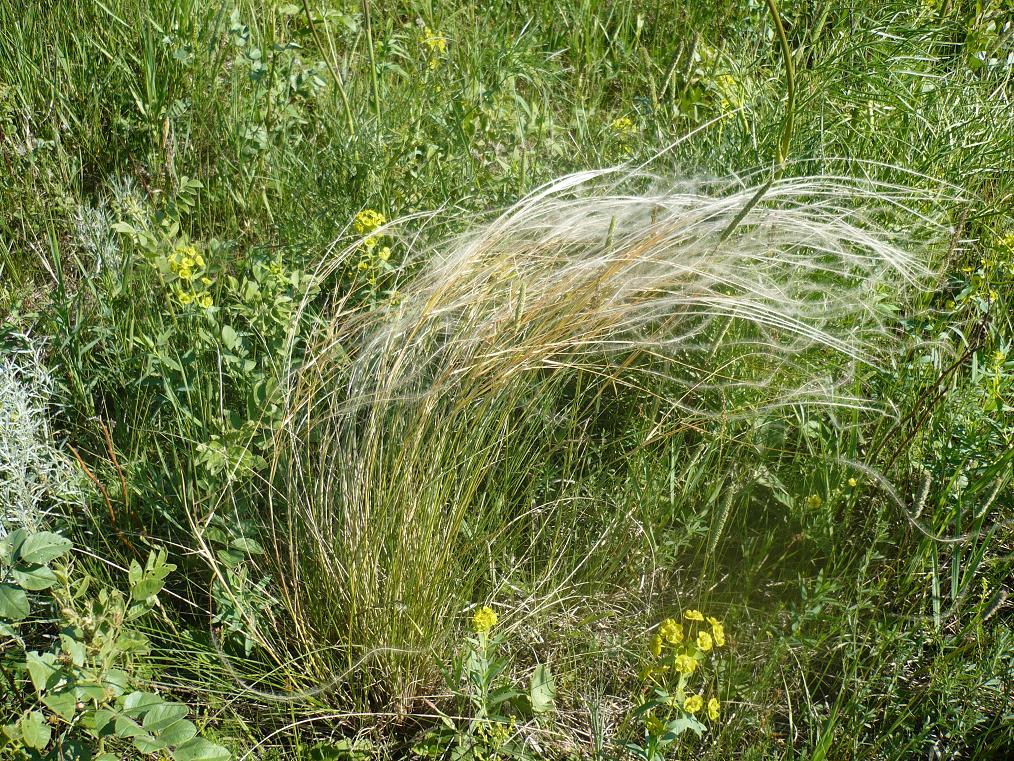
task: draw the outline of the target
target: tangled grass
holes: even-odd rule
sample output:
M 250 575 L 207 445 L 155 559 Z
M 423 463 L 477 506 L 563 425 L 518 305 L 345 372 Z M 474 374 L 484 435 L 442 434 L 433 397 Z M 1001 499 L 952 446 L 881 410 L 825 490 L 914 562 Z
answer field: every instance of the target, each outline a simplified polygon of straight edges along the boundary
M 924 212 L 930 198 L 896 186 L 859 184 L 836 178 L 799 178 L 775 182 L 755 205 L 756 189 L 737 179 L 665 185 L 659 177 L 622 170 L 577 173 L 548 184 L 473 232 L 409 258 L 399 274 L 398 296 L 388 307 L 360 312 L 347 297 L 336 299 L 312 338 L 289 390 L 285 430 L 277 440 L 265 530 L 270 566 L 284 611 L 260 635 L 277 662 L 299 675 L 289 683 L 332 687 L 347 698 L 409 703 L 439 682 L 433 653 L 443 650 L 463 609 L 482 600 L 512 598 L 510 625 L 563 608 L 595 609 L 596 601 L 643 578 L 650 566 L 638 509 L 614 501 L 606 484 L 621 478 L 624 466 L 602 450 L 620 440 L 628 450 L 671 440 L 710 416 L 734 420 L 788 406 L 817 404 L 867 409 L 871 403 L 850 390 L 850 366 L 873 361 L 899 344 L 884 319 L 932 274 L 932 263 L 905 246 L 934 225 Z M 363 242 L 332 259 L 316 274 L 323 283 Z M 654 405 L 651 425 L 640 424 L 645 404 Z M 884 225 L 901 221 L 907 235 L 891 234 Z M 373 675 L 350 678 L 349 665 Z

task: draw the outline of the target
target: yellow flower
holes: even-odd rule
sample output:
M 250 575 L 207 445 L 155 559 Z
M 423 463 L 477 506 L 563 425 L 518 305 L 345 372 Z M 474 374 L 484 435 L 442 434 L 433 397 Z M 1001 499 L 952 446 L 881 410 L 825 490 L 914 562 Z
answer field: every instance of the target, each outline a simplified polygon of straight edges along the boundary
M 703 614 L 699 610 L 691 609 L 684 612 L 684 617 L 689 620 L 696 621 L 705 621 Z
M 678 644 L 684 640 L 684 633 L 683 626 L 671 618 L 667 618 L 662 622 L 659 632 L 660 636 L 667 642 L 672 645 Z
M 206 309 L 213 306 L 213 299 L 209 293 L 205 293 L 200 296 L 199 302 L 201 307 Z
M 812 509 L 818 509 L 823 505 L 823 501 L 819 494 L 811 494 L 806 500 L 806 505 Z
M 651 638 L 650 645 L 650 651 L 655 657 L 659 657 L 661 655 L 662 647 L 662 639 L 660 635 L 656 634 Z
M 201 282 L 206 286 L 210 285 L 212 284 L 212 280 L 206 276 L 201 278 Z
M 692 695 L 687 698 L 684 703 L 684 710 L 690 714 L 694 714 L 701 710 L 704 705 L 704 701 L 702 695 Z
M 712 616 L 707 616 L 705 620 L 706 620 L 708 624 L 712 626 L 719 625 L 721 622 L 716 618 Z
M 366 259 L 361 259 L 358 264 L 358 268 L 361 272 L 367 270 L 370 266 L 370 262 Z
M 611 124 L 611 129 L 624 137 L 629 137 L 634 135 L 638 132 L 636 124 L 628 117 L 624 116 L 616 118 Z
M 178 300 L 182 305 L 187 306 L 193 302 L 193 296 L 190 292 L 184 291 L 180 291 L 178 294 Z
M 850 477 L 847 482 L 850 488 L 854 488 L 857 486 L 858 482 L 856 478 L 852 477 Z
M 720 702 L 715 698 L 713 697 L 709 699 L 707 706 L 708 710 L 708 716 L 710 720 L 715 721 L 719 718 Z
M 678 673 L 686 675 L 691 674 L 694 672 L 697 666 L 697 660 L 686 654 L 680 654 L 674 659 L 673 666 Z
M 741 88 L 736 78 L 729 74 L 725 74 L 715 77 L 715 84 L 720 94 L 720 100 L 722 104 L 728 107 L 738 107 L 741 101 L 739 92 Z
M 498 616 L 493 609 L 487 606 L 482 606 L 474 615 L 472 619 L 472 624 L 475 631 L 481 633 L 489 632 L 496 624 L 498 620 Z
M 354 219 L 354 229 L 360 235 L 365 235 L 375 230 L 386 223 L 386 219 L 381 212 L 371 209 L 364 209 L 358 213 Z M 372 248 L 377 242 L 377 236 L 371 236 L 364 241 L 367 246 Z
M 720 647 L 724 647 L 726 642 L 725 637 L 724 626 L 719 622 L 712 623 L 712 635 L 716 646 Z
M 192 279 L 193 273 L 189 266 L 184 264 L 179 268 L 178 274 L 181 279 L 188 280 Z
M 447 40 L 442 34 L 433 32 L 427 25 L 422 30 L 421 40 L 422 44 L 426 46 L 432 55 L 440 55 L 446 52 L 446 48 Z
M 699 632 L 697 638 L 697 646 L 701 651 L 706 652 L 712 650 L 713 642 L 711 635 L 706 632 Z
M 385 262 L 389 260 L 391 255 L 391 249 L 387 246 L 383 246 L 377 254 L 378 259 Z

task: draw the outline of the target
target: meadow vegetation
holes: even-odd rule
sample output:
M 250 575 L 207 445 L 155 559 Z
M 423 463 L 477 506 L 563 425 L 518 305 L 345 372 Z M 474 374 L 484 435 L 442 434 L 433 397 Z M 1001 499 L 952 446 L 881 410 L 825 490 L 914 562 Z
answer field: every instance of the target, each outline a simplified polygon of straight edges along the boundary
M 619 2 L 170 0 L 0 2 L 0 759 L 333 760 L 344 759 L 1001 758 L 1014 756 L 1014 310 L 1014 9 L 1007 0 Z

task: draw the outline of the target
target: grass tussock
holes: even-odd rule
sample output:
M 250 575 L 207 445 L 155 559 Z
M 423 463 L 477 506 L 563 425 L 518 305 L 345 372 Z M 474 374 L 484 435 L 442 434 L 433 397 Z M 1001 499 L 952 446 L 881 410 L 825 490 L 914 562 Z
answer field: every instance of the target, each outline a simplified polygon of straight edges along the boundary
M 582 482 L 606 437 L 625 438 L 625 448 L 663 444 L 707 418 L 739 419 L 790 405 L 818 404 L 862 409 L 871 403 L 848 392 L 850 365 L 874 362 L 900 345 L 885 326 L 886 308 L 927 283 L 933 264 L 883 227 L 885 219 L 928 220 L 915 206 L 928 200 L 900 187 L 863 185 L 825 177 L 776 181 L 755 206 L 756 189 L 730 180 L 669 184 L 654 176 L 621 169 L 575 174 L 543 186 L 485 225 L 409 259 L 398 281 L 396 304 L 362 313 L 337 298 L 293 378 L 283 435 L 279 437 L 273 466 L 278 488 L 270 502 L 272 559 L 288 622 L 279 629 L 300 639 L 272 645 L 300 663 L 307 684 L 317 683 L 345 663 L 363 658 L 382 699 L 409 700 L 432 689 L 438 677 L 432 654 L 445 648 L 466 608 L 483 600 L 512 597 L 510 626 L 576 609 L 594 610 L 596 598 L 652 572 L 651 559 L 638 549 L 642 518 Z M 657 424 L 631 436 L 601 427 L 609 410 L 642 406 L 657 404 Z M 335 260 L 355 255 L 363 240 Z M 330 262 L 317 275 L 328 278 Z

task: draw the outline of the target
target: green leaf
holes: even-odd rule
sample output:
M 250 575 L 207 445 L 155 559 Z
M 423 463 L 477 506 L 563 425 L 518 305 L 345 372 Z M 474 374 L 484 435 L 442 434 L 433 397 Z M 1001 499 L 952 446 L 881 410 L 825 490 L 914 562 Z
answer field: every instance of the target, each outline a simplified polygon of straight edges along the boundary
M 677 736 L 688 730 L 693 731 L 699 738 L 706 729 L 705 725 L 692 716 L 687 715 L 673 720 L 666 725 L 667 733 Z
M 32 683 L 37 692 L 41 693 L 45 689 L 53 687 L 59 679 L 60 670 L 56 664 L 56 656 L 52 653 L 43 653 L 31 652 L 26 655 L 26 663 Z
M 58 580 L 55 574 L 51 569 L 44 565 L 36 565 L 23 569 L 15 568 L 12 573 L 14 580 L 24 589 L 31 591 L 40 591 L 48 589 L 56 584 Z
M 12 532 L 0 540 L 0 561 L 9 564 L 13 563 L 14 558 L 23 543 L 30 533 L 23 527 Z
M 540 663 L 536 668 L 531 678 L 529 695 L 531 703 L 531 709 L 536 715 L 552 712 L 555 708 L 555 698 L 556 692 L 555 681 L 548 666 Z
M 157 553 L 153 552 L 150 553 L 144 570 L 135 562 L 130 565 L 129 578 L 132 599 L 136 601 L 146 600 L 158 594 L 163 588 L 165 579 L 176 567 L 172 564 L 166 562 L 167 554 L 164 549 Z
M 18 554 L 20 562 L 30 564 L 45 564 L 67 553 L 72 546 L 69 540 L 55 533 L 43 531 L 29 536 L 20 547 Z
M 134 717 L 139 718 L 149 710 L 156 706 L 165 704 L 164 700 L 156 694 L 152 693 L 138 691 L 134 691 L 125 697 L 123 703 L 124 713 Z
M 158 732 L 175 723 L 180 719 L 186 716 L 188 712 L 187 706 L 179 703 L 162 703 L 151 708 L 144 717 L 143 727 L 151 732 Z
M 68 722 L 73 718 L 76 712 L 77 702 L 77 697 L 72 689 L 65 689 L 58 692 L 46 695 L 43 699 L 43 702 L 48 708 Z
M 83 666 L 87 654 L 86 645 L 67 634 L 60 634 L 61 646 L 64 653 L 70 657 L 73 664 L 79 667 Z
M 233 755 L 226 749 L 202 738 L 194 738 L 176 749 L 172 754 L 174 761 L 229 761 Z
M 181 745 L 187 742 L 196 736 L 197 732 L 196 726 L 190 721 L 185 719 L 181 719 L 170 725 L 160 732 L 158 738 L 164 745 L 164 747 Z
M 166 745 L 150 734 L 141 732 L 133 737 L 133 744 L 141 753 L 148 754 L 154 753 L 159 750 L 165 749 Z
M 0 727 L 3 736 L 8 739 L 17 742 L 21 740 L 21 729 L 19 723 L 14 723 L 12 724 L 7 724 Z
M 236 331 L 230 325 L 224 325 L 222 329 L 222 339 L 225 346 L 231 350 L 235 350 L 240 344 L 240 340 Z
M 52 732 L 42 713 L 38 711 L 29 711 L 22 716 L 19 723 L 23 741 L 28 747 L 41 750 L 47 746 L 51 738 Z
M 89 743 L 76 739 L 69 739 L 60 741 L 60 748 L 58 758 L 62 761 L 92 761 L 92 751 Z
M 99 709 L 94 712 L 91 730 L 96 737 L 101 736 L 104 730 L 116 716 L 115 712 L 109 709 Z
M 148 734 L 141 728 L 139 724 L 129 717 L 123 714 L 115 715 L 114 726 L 115 734 L 120 737 L 126 739 L 138 737 L 144 737 Z
M 0 618 L 15 621 L 24 619 L 30 611 L 30 605 L 25 591 L 20 588 L 10 584 L 0 583 Z
M 264 552 L 263 548 L 255 540 L 243 537 L 235 538 L 231 543 L 232 547 L 242 552 L 245 552 L 251 554 L 263 554 Z

